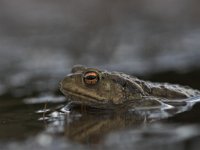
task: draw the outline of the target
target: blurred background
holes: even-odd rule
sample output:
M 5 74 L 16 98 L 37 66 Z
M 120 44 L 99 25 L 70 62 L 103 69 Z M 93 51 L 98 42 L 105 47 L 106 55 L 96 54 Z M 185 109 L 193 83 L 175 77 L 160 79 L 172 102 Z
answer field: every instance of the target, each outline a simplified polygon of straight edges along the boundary
M 1 75 L 0 88 L 0 93 L 4 93 L 7 89 L 6 85 L 10 87 L 18 87 L 37 76 L 42 80 L 46 79 L 46 75 L 56 77 L 59 79 L 70 71 L 71 67 L 75 64 L 81 64 L 111 70 L 121 71 L 153 80 L 183 83 L 198 88 L 200 62 L 198 61 L 200 56 L 200 18 L 199 1 L 195 0 L 133 0 L 109 0 L 111 1 L 103 0 L 56 0 L 43 0 L 39 1 L 31 0 L 18 0 L 14 1 L 6 0 L 0 0 L 0 71 Z M 56 86 L 53 83 L 52 87 Z

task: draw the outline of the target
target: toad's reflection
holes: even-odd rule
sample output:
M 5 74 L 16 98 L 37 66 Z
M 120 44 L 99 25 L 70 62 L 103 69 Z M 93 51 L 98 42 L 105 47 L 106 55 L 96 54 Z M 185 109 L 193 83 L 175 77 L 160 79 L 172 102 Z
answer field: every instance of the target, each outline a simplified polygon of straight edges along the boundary
M 155 120 L 155 115 L 157 120 L 159 117 L 159 115 L 156 110 L 141 111 L 127 112 L 122 113 L 112 112 L 108 112 L 97 110 L 78 110 L 74 111 L 74 110 L 67 113 L 63 113 L 59 111 L 55 111 L 50 114 L 48 118 L 49 122 L 47 126 L 47 132 L 56 135 L 66 136 L 69 139 L 76 142 L 81 143 L 88 143 L 92 144 L 99 143 L 101 142 L 104 136 L 113 131 L 116 131 L 126 129 L 130 127 L 133 128 L 138 127 L 138 125 L 146 124 L 148 122 Z

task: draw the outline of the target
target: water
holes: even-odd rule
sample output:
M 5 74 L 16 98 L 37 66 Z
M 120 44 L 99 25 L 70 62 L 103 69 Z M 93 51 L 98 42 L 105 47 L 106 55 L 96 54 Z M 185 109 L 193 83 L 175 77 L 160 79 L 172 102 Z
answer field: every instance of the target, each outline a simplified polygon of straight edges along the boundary
M 34 149 L 63 149 L 70 148 L 83 149 L 94 148 L 113 149 L 111 148 L 119 149 L 123 148 L 130 149 L 134 148 L 141 149 L 150 148 L 148 149 L 160 148 L 164 149 L 185 147 L 184 146 L 187 140 L 191 141 L 188 145 L 192 147 L 197 144 L 194 140 L 198 139 L 200 135 L 200 126 L 196 123 L 200 122 L 198 117 L 194 118 L 192 125 L 188 119 L 188 123 L 180 123 L 180 118 L 179 115 L 188 116 L 188 114 L 193 115 L 198 115 L 200 105 L 196 105 L 192 110 L 192 105 L 199 101 L 199 98 L 189 100 L 187 105 L 175 107 L 177 108 L 170 107 L 163 109 L 158 109 L 130 110 L 126 112 L 114 112 L 110 110 L 101 110 L 90 108 L 79 107 L 71 109 L 70 108 L 65 100 L 63 96 L 48 96 L 43 96 L 31 98 L 16 99 L 4 98 L 1 102 L 0 111 L 1 109 L 0 140 L 0 146 L 2 150 L 7 149 L 25 149 L 29 148 Z M 191 113 L 196 110 L 198 112 Z M 173 119 L 178 117 L 179 119 Z M 168 146 L 170 145 L 176 145 L 174 146 Z

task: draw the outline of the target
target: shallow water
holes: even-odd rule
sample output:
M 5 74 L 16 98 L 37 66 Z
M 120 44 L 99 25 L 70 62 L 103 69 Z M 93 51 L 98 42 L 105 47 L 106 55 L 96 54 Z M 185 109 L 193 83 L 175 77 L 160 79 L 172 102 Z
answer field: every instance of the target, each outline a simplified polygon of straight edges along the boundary
M 187 105 L 179 106 L 175 109 L 171 107 L 164 109 L 158 109 L 130 110 L 126 112 L 114 112 L 110 110 L 100 110 L 91 108 L 81 107 L 70 109 L 70 107 L 66 107 L 67 102 L 63 96 L 53 96 L 49 95 L 47 96 L 38 96 L 30 98 L 14 99 L 4 97 L 1 102 L 0 109 L 1 116 L 0 123 L 0 147 L 2 150 L 7 149 L 58 149 L 64 149 L 68 148 L 79 149 L 97 148 L 110 149 L 134 149 L 132 148 L 141 149 L 152 149 L 157 148 L 168 149 L 172 148 L 181 149 L 184 147 L 191 147 L 195 149 L 196 145 L 200 136 L 200 128 L 199 124 L 200 120 L 198 116 L 200 113 L 200 106 L 198 103 L 193 107 L 191 106 L 200 100 L 200 98 L 196 98 L 189 101 Z M 184 123 L 180 123 L 182 119 Z

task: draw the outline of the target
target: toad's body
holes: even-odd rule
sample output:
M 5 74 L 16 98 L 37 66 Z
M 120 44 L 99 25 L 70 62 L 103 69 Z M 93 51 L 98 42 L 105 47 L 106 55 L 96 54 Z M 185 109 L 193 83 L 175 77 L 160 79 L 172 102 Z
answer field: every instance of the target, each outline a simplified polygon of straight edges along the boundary
M 162 102 L 171 101 L 181 101 L 187 99 L 185 98 L 194 97 L 200 95 L 200 93 L 198 90 L 194 90 L 188 87 L 177 85 L 170 84 L 166 83 L 155 83 L 141 80 L 135 77 L 127 75 L 123 73 L 115 72 L 102 71 L 94 68 L 88 68 L 81 66 L 73 66 L 72 73 L 68 75 L 62 80 L 60 84 L 60 88 L 64 95 L 68 97 L 70 101 L 74 103 L 86 105 L 98 108 L 115 108 L 119 106 L 130 105 L 133 107 L 148 107 L 160 105 Z

